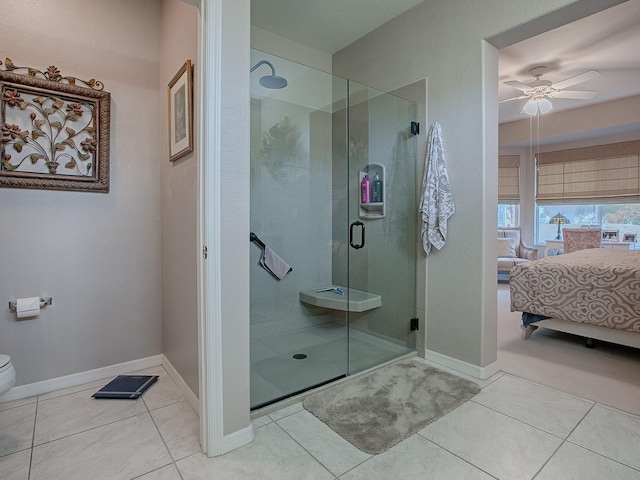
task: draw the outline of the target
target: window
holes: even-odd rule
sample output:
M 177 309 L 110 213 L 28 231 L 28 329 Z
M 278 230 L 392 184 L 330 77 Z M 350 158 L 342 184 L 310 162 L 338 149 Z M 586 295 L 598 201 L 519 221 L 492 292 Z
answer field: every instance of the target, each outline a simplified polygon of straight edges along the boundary
M 640 142 L 634 141 L 542 153 L 536 154 L 536 201 L 540 204 L 586 204 L 640 201 Z
M 640 203 L 628 203 L 623 204 L 577 205 L 537 205 L 536 210 L 536 244 L 543 244 L 547 240 L 555 239 L 557 234 L 557 224 L 549 224 L 550 219 L 556 214 L 561 213 L 569 219 L 570 223 L 566 227 L 597 226 L 607 231 L 619 231 L 617 241 L 624 241 L 626 234 L 631 238 L 640 238 Z
M 520 199 L 519 186 L 519 177 L 520 157 L 517 155 L 499 155 L 498 172 L 498 227 L 515 227 L 519 226 L 519 203 Z
M 558 224 L 549 224 L 550 219 L 559 213 L 570 219 L 569 227 L 598 226 L 604 231 L 611 232 L 611 237 L 618 241 L 637 238 L 640 228 L 640 141 L 632 141 L 542 153 L 536 154 L 536 244 L 542 244 L 547 240 L 556 239 Z
M 520 225 L 519 218 L 519 205 L 515 204 L 498 204 L 498 227 L 517 227 Z

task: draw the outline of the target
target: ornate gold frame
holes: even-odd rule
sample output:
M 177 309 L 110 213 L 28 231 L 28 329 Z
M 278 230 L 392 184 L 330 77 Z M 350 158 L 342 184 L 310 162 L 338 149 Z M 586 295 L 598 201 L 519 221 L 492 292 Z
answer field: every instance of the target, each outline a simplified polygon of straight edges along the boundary
M 17 67 L 8 58 L 0 74 L 0 187 L 8 187 L 109 193 L 110 117 L 110 93 L 102 91 L 103 84 L 95 80 L 84 81 L 74 77 L 62 76 L 55 66 L 50 66 L 45 73 L 32 67 Z M 87 87 L 76 86 L 76 82 L 83 82 Z M 26 70 L 27 74 L 18 74 L 18 70 Z

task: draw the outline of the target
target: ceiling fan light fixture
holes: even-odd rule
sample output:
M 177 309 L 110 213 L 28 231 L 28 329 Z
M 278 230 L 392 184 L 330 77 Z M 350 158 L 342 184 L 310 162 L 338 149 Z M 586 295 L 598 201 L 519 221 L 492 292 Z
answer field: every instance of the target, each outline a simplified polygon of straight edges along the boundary
M 551 101 L 546 98 L 540 98 L 536 99 L 532 98 L 527 101 L 522 110 L 522 112 L 526 113 L 527 115 L 534 116 L 538 114 L 538 111 L 541 115 L 550 111 L 553 107 Z
M 543 98 L 537 101 L 540 112 L 540 114 L 544 114 L 548 112 L 553 108 L 553 103 L 552 105 L 551 101 L 546 98 Z
M 571 90 L 565 90 L 569 87 L 599 77 L 601 73 L 594 70 L 587 71 L 556 83 L 539 78 L 548 71 L 546 66 L 537 66 L 530 69 L 530 73 L 536 79 L 528 84 L 515 80 L 503 82 L 507 85 L 521 91 L 523 95 L 502 100 L 499 103 L 529 98 L 520 112 L 532 116 L 548 113 L 553 107 L 551 98 L 575 99 L 580 100 L 590 100 L 599 92 L 595 91 Z
M 538 109 L 538 105 L 537 101 L 536 101 L 532 99 L 528 100 L 524 106 L 522 111 L 528 115 L 533 116 L 537 114 Z

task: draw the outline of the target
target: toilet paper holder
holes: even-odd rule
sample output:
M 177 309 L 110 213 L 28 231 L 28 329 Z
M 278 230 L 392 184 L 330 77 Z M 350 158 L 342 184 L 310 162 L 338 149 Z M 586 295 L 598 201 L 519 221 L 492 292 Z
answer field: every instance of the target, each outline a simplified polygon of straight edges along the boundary
M 40 297 L 40 306 L 41 308 L 47 306 L 52 305 L 52 297 Z M 9 301 L 9 308 L 12 312 L 17 310 L 17 302 L 16 300 L 13 300 Z

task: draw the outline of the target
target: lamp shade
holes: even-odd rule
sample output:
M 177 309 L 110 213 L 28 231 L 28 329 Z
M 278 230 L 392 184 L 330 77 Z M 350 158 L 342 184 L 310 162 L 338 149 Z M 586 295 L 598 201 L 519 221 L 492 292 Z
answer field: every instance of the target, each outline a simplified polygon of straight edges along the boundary
M 537 114 L 538 108 L 537 102 L 531 99 L 526 102 L 526 103 L 523 108 L 523 112 L 529 115 L 534 116 Z
M 524 106 L 522 111 L 527 114 L 533 116 L 537 115 L 537 113 L 544 114 L 550 111 L 553 107 L 553 105 L 549 99 L 543 97 L 539 98 L 532 98 L 528 100 Z
M 538 100 L 537 104 L 541 114 L 544 114 L 550 111 L 553 107 L 551 101 L 546 98 L 541 98 L 543 99 Z
M 562 214 L 560 213 L 559 213 L 550 218 L 549 224 L 556 224 L 560 225 L 565 224 L 569 224 L 570 222 L 568 218 Z

